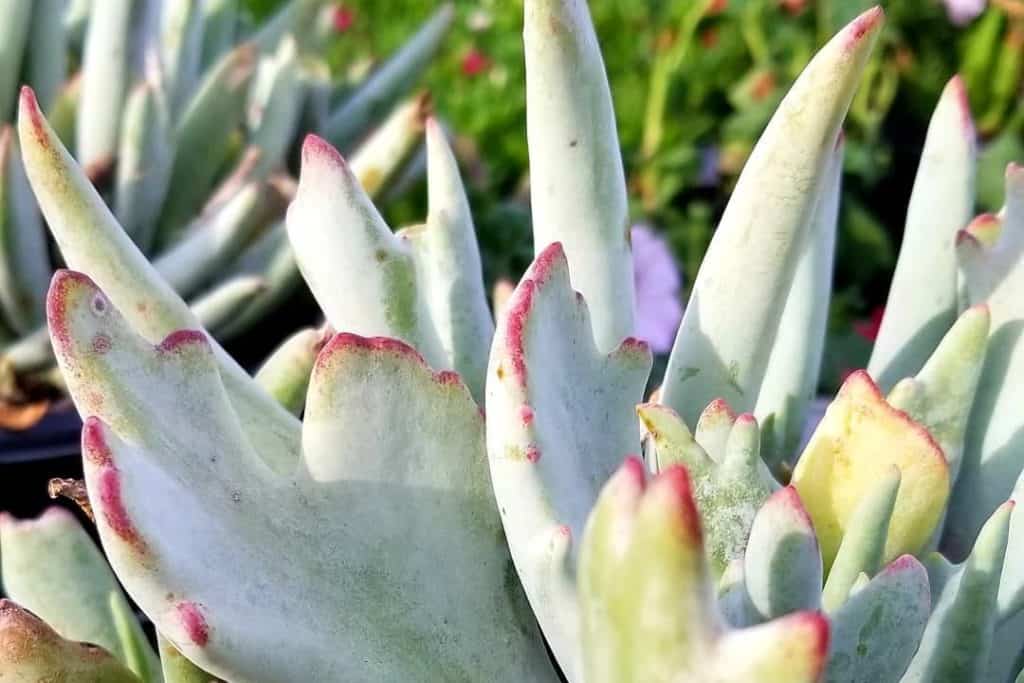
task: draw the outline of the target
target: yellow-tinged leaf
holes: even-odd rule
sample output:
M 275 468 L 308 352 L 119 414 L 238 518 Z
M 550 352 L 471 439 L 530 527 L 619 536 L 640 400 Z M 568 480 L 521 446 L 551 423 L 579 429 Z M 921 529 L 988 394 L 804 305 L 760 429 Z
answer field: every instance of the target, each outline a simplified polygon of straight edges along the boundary
M 893 465 L 899 468 L 902 477 L 886 542 L 883 561 L 888 562 L 901 554 L 918 552 L 930 537 L 944 510 L 950 488 L 948 467 L 941 449 L 924 427 L 888 404 L 866 372 L 860 371 L 849 377 L 830 406 L 794 470 L 792 481 L 813 521 L 819 539 L 826 568 L 831 566 L 847 526 L 861 499 L 881 481 Z

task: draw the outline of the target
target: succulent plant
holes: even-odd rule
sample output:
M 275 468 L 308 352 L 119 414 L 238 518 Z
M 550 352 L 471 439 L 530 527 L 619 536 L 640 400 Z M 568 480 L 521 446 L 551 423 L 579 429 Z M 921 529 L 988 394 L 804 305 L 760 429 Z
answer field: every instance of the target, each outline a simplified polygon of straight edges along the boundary
M 324 139 L 308 136 L 285 226 L 294 261 L 325 313 L 330 330 L 299 332 L 252 379 L 224 351 L 121 228 L 26 91 L 20 101 L 19 135 L 29 180 L 68 266 L 50 282 L 46 315 L 59 367 L 85 424 L 82 442 L 88 500 L 112 571 L 159 632 L 160 674 L 100 556 L 64 513 L 0 525 L 4 583 L 14 601 L 0 605 L 0 664 L 37 645 L 12 668 L 18 681 L 42 678 L 257 682 L 304 680 L 558 680 L 577 682 L 1006 682 L 1020 676 L 1024 579 L 1011 487 L 1020 472 L 1011 446 L 1022 425 L 1010 412 L 1018 382 L 1017 293 L 1024 172 L 1010 166 L 1005 211 L 969 222 L 974 131 L 960 82 L 953 78 L 933 116 L 908 216 L 908 238 L 894 286 L 873 368 L 850 374 L 806 444 L 795 441 L 821 357 L 842 163 L 841 123 L 884 17 L 879 7 L 866 11 L 821 49 L 784 99 L 748 162 L 695 284 L 657 402 L 643 402 L 652 360 L 623 307 L 630 264 L 611 100 L 584 0 L 526 0 L 525 17 L 537 257 L 492 323 L 486 304 L 471 215 L 454 158 L 439 124 L 427 122 L 429 213 L 425 224 L 394 233 L 376 210 L 356 170 Z M 38 572 L 45 546 L 64 560 Z M 111 656 L 76 641 L 97 640 Z
M 237 337 L 293 292 L 300 279 L 279 224 L 294 187 L 285 166 L 302 129 L 324 130 L 354 156 L 353 162 L 372 195 L 384 189 L 419 143 L 430 99 L 421 95 L 396 108 L 439 45 L 452 20 L 452 8 L 444 5 L 400 51 L 346 95 L 337 94 L 320 53 L 332 6 L 322 0 L 293 0 L 262 27 L 246 28 L 237 2 L 169 2 L 116 0 L 91 4 L 76 75 L 64 85 L 68 36 L 61 2 L 7 3 L 0 7 L 0 22 L 11 35 L 3 48 L 18 53 L 2 59 L 0 121 L 8 119 L 19 79 L 33 86 L 41 109 L 50 113 L 60 133 L 128 235 L 175 290 L 190 301 L 205 327 L 222 338 Z M 40 380 L 44 385 L 54 361 L 45 327 L 44 296 L 52 270 L 41 215 L 25 177 L 17 138 L 7 126 L 0 129 L 0 347 L 9 389 L 2 398 L 13 404 L 31 397 Z

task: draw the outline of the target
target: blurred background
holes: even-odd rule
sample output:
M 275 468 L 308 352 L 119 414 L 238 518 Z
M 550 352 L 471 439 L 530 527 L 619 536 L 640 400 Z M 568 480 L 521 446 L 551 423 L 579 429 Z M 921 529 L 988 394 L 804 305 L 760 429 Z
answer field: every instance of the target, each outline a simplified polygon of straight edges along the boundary
M 664 237 L 682 275 L 682 302 L 747 154 L 793 79 L 823 41 L 876 0 L 589 0 L 612 87 L 631 194 L 633 219 Z M 1004 168 L 1009 160 L 1024 158 L 1024 109 L 1020 95 L 1024 70 L 1024 0 L 895 0 L 883 3 L 890 19 L 848 119 L 844 194 L 829 335 L 821 391 L 832 392 L 848 370 L 864 366 L 879 322 L 900 241 L 906 208 L 930 114 L 946 81 L 958 72 L 965 79 L 984 150 L 979 170 L 978 211 L 996 209 L 1002 204 Z M 516 279 L 531 258 L 520 0 L 457 0 L 458 20 L 422 85 L 433 94 L 435 109 L 458 137 L 458 148 L 471 197 L 489 285 L 501 278 Z M 439 3 L 419 0 L 347 0 L 336 5 L 329 63 L 338 75 L 356 81 L 379 59 L 391 53 Z M 411 191 L 387 207 L 392 226 L 418 221 L 425 209 L 425 192 Z M 281 3 L 274 0 L 248 0 L 255 15 L 269 14 Z M 671 306 L 661 305 L 655 328 L 672 325 Z
M 748 153 L 794 78 L 820 46 L 845 23 L 878 0 L 589 0 L 611 83 L 630 192 L 637 280 L 638 335 L 650 341 L 662 368 L 693 279 Z M 1010 160 L 1024 161 L 1024 0 L 887 0 L 888 22 L 847 120 L 844 183 L 833 294 L 819 394 L 832 394 L 850 371 L 865 366 L 880 321 L 901 238 L 907 204 L 931 113 L 947 81 L 958 72 L 964 78 L 981 145 L 977 211 L 997 210 L 1003 202 L 1003 171 Z M 418 84 L 432 96 L 434 112 L 453 135 L 474 214 L 488 289 L 501 291 L 516 281 L 532 259 L 522 40 L 522 0 L 455 0 L 456 22 Z M 325 51 L 333 102 L 340 102 L 413 36 L 442 0 L 323 0 L 329 9 L 319 17 L 316 41 Z M 51 476 L 79 476 L 77 446 L 80 423 L 66 400 L 51 406 L 49 395 L 8 412 L 18 418 L 32 412 L 27 431 L 0 430 L 0 500 L 21 516 L 37 513 L 48 502 L 43 488 Z M 319 308 L 302 286 L 248 333 L 226 341 L 228 350 L 246 366 L 254 369 L 281 340 L 299 326 L 317 323 Z M 427 211 L 422 151 L 377 202 L 392 227 L 419 223 Z M 247 27 L 257 27 L 283 7 L 283 0 L 241 0 Z M 289 172 L 298 173 L 295 154 L 289 157 Z

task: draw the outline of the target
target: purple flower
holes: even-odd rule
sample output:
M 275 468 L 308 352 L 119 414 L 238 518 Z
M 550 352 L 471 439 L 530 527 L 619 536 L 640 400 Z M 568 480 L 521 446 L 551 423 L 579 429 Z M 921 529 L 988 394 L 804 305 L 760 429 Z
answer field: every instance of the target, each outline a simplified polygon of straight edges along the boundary
M 988 0 L 944 0 L 947 12 L 951 22 L 959 26 L 962 26 L 970 22 L 984 11 Z
M 648 227 L 643 225 L 637 225 L 631 228 L 632 249 L 634 267 L 636 336 L 646 341 L 655 352 L 664 353 L 671 349 L 683 312 L 679 297 L 682 281 L 667 243 Z

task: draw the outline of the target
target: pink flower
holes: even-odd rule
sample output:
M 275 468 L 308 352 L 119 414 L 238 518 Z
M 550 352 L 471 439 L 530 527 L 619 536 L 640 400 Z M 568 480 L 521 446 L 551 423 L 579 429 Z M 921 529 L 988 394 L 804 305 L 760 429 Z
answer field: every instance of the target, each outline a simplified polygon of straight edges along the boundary
M 970 22 L 983 12 L 986 8 L 987 0 L 944 0 L 950 21 L 956 25 L 962 26 Z
M 654 352 L 665 353 L 671 349 L 683 312 L 679 297 L 682 281 L 668 244 L 649 227 L 641 225 L 631 227 L 631 234 L 635 284 L 635 316 L 636 336 L 648 342 Z
M 491 64 L 491 60 L 483 53 L 475 48 L 471 48 L 464 56 L 461 63 L 461 70 L 464 75 L 472 77 L 481 74 L 490 68 Z
M 339 4 L 334 7 L 332 15 L 332 23 L 334 30 L 338 33 L 344 33 L 354 24 L 355 18 L 355 11 L 343 4 Z
M 853 324 L 854 331 L 859 335 L 868 341 L 874 342 L 877 338 L 881 326 L 885 311 L 884 307 L 879 306 L 872 310 L 868 319 L 856 321 Z

